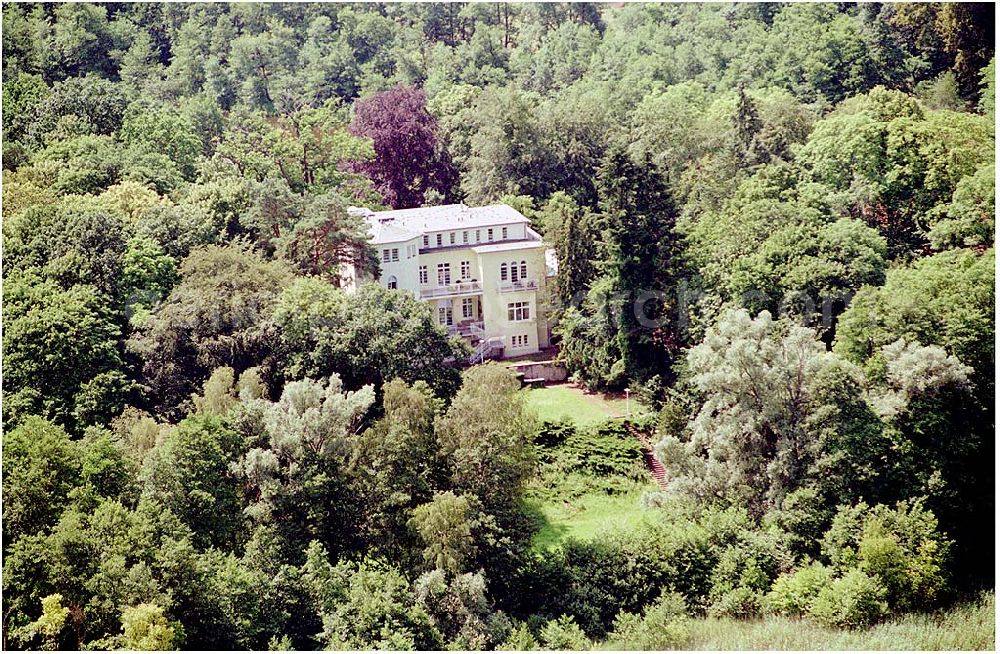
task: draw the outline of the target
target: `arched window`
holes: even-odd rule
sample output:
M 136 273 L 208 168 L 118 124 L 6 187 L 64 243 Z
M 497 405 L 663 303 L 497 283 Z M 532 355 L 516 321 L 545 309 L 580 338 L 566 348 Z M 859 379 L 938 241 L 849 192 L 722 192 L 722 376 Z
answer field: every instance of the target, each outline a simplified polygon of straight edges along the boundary
M 387 287 L 389 289 L 397 289 L 398 283 L 396 276 L 392 275 L 388 278 Z
M 508 275 L 507 263 L 502 263 L 500 269 L 500 275 L 501 281 L 507 281 Z
M 522 260 L 520 263 L 520 275 L 522 279 L 526 279 L 528 275 L 527 272 L 527 262 Z
M 517 262 L 515 261 L 510 263 L 511 275 L 511 282 L 517 282 L 519 278 L 518 273 Z

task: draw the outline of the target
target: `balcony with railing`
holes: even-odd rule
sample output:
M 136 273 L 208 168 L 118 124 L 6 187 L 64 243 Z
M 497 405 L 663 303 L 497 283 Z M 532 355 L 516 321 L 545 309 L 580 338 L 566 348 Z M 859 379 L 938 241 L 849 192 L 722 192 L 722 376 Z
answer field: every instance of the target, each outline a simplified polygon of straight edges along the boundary
M 478 294 L 482 292 L 482 283 L 478 281 L 465 281 L 452 284 L 442 285 L 424 288 L 420 289 L 420 299 L 426 299 L 450 297 L 465 295 Z
M 466 337 L 474 339 L 483 339 L 485 336 L 484 323 L 480 321 L 465 320 L 447 327 L 448 335 Z
M 539 285 L 537 280 L 520 280 L 509 282 L 505 281 L 498 284 L 498 289 L 500 293 L 504 293 L 524 291 L 533 291 L 538 290 Z

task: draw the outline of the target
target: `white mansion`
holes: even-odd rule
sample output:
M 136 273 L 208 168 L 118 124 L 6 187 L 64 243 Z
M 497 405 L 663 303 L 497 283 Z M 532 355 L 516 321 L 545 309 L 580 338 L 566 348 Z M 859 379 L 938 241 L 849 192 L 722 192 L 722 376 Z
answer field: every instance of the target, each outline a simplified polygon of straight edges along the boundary
M 376 212 L 362 208 L 350 208 L 353 214 L 363 216 L 370 226 L 371 238 L 381 261 L 381 285 L 413 292 L 414 296 L 432 305 L 438 322 L 451 333 L 468 339 L 475 348 L 473 359 L 497 355 L 507 358 L 536 352 L 549 344 L 549 327 L 543 299 L 547 277 L 553 274 L 547 266 L 546 245 L 539 234 L 532 229 L 527 218 L 506 204 L 477 207 L 455 204 L 450 205 Z

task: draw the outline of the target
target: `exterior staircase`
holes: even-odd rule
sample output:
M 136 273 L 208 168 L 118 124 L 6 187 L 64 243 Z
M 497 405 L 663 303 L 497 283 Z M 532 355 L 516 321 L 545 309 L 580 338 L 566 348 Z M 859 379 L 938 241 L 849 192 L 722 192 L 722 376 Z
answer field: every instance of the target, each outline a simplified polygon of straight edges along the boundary
M 478 343 L 474 351 L 470 356 L 468 361 L 471 366 L 483 362 L 487 359 L 492 359 L 502 354 L 504 346 L 502 337 L 491 337 L 482 340 Z
M 662 490 L 666 489 L 665 469 L 661 462 L 656 458 L 652 445 L 648 435 L 627 421 L 625 424 L 630 433 L 638 439 L 642 447 L 643 455 L 646 465 L 654 479 Z

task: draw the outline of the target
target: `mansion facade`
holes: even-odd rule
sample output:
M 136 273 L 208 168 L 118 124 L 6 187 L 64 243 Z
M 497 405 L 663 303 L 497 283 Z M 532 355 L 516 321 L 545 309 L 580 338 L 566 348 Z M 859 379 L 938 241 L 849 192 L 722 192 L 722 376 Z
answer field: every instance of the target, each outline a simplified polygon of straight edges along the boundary
M 465 338 L 474 348 L 473 361 L 493 357 L 508 358 L 534 353 L 550 344 L 545 297 L 547 281 L 553 274 L 554 258 L 539 234 L 532 229 L 527 218 L 506 204 L 477 207 L 455 204 L 450 205 L 375 212 L 364 208 L 351 208 L 351 213 L 362 216 L 368 224 L 381 267 L 379 282 L 385 287 L 403 290 L 431 305 L 437 322 L 450 333 Z

